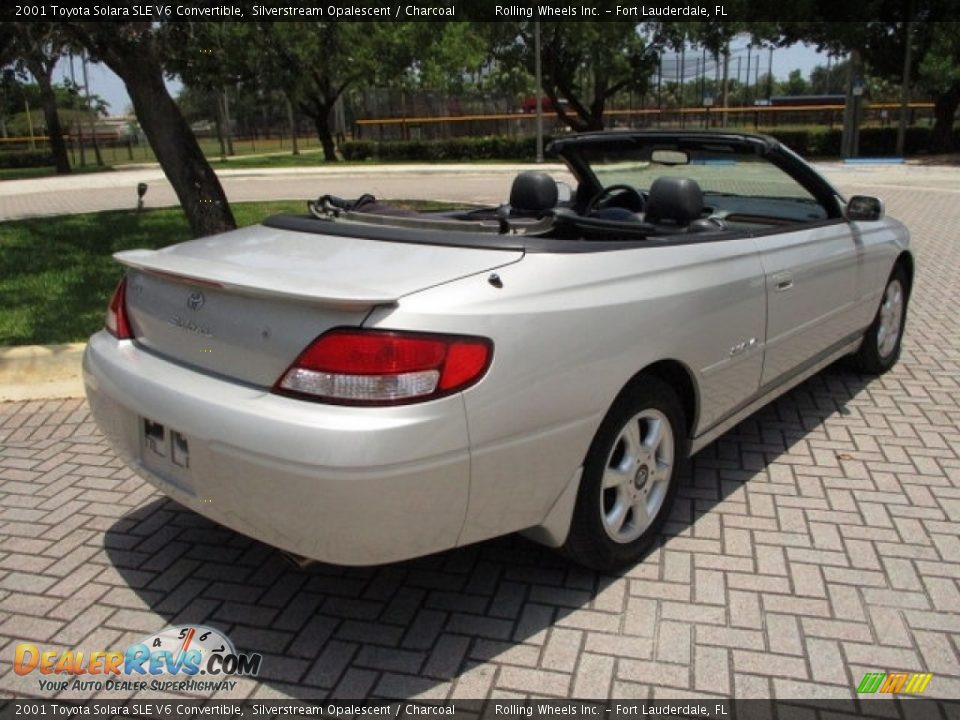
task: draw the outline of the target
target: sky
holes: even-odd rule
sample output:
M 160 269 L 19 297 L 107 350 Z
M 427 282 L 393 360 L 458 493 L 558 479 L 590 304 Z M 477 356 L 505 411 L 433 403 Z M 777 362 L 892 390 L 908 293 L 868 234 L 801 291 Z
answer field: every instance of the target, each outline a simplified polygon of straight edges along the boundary
M 91 93 L 102 97 L 110 106 L 109 111 L 110 115 L 123 115 L 131 104 L 123 83 L 110 69 L 103 65 L 91 64 L 87 66 Z M 785 78 L 790 71 L 799 68 L 806 77 L 816 64 L 826 64 L 826 56 L 816 52 L 815 48 L 799 44 L 788 48 L 776 49 L 773 55 L 773 75 L 779 79 Z M 733 60 L 730 70 L 731 74 L 736 72 L 735 58 L 742 57 L 741 66 L 745 73 L 746 63 L 746 49 L 747 39 L 735 39 L 731 48 Z M 68 58 L 63 58 L 55 71 L 55 81 L 59 82 L 70 77 L 70 64 Z M 167 80 L 167 87 L 175 97 L 183 85 L 178 80 Z M 767 70 L 768 51 L 764 50 L 761 54 L 760 74 L 765 74 Z M 74 71 L 78 83 L 82 84 L 82 72 L 79 57 L 74 62 Z M 687 74 L 690 78 L 694 71 L 694 58 L 688 55 L 686 58 Z M 664 75 L 669 76 L 669 68 L 665 67 Z

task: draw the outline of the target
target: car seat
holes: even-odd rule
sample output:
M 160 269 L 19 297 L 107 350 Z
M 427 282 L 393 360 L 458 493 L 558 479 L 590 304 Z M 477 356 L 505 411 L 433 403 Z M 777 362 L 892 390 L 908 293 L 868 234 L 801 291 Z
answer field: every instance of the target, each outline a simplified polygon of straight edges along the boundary
M 536 218 L 543 216 L 545 212 L 554 209 L 557 205 L 559 193 L 556 181 L 546 173 L 535 171 L 529 171 L 518 174 L 513 182 L 509 198 L 509 216 L 514 217 Z

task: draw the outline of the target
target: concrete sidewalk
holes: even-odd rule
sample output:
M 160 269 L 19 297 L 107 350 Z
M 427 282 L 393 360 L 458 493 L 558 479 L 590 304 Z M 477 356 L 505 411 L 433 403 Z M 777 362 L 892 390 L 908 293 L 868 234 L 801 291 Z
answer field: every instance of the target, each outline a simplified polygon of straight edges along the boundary
M 368 192 L 384 198 L 428 199 L 499 204 L 507 199 L 513 175 L 523 170 L 540 169 L 569 182 L 573 181 L 564 166 L 556 164 L 478 164 L 329 165 L 294 168 L 239 168 L 217 170 L 230 203 L 265 200 L 311 199 L 325 193 L 352 198 Z M 149 188 L 145 198 L 145 207 L 170 207 L 179 204 L 176 195 L 158 166 L 110 172 L 0 182 L 0 221 L 38 216 L 136 208 L 136 184 L 146 182 Z M 913 189 L 952 193 L 960 193 L 960 166 L 884 165 L 845 165 L 834 161 L 815 165 L 832 182 L 882 194 L 885 189 Z
M 81 397 L 84 393 L 80 372 L 85 343 L 70 343 L 61 345 L 0 347 L 0 402 Z
M 265 200 L 312 199 L 324 193 L 353 198 L 368 191 L 385 198 L 428 199 L 491 203 L 505 202 L 513 175 L 522 170 L 536 168 L 554 174 L 558 179 L 571 178 L 562 165 L 500 164 L 429 164 L 375 165 L 371 164 L 288 168 L 242 168 L 217 170 L 229 202 L 247 202 Z M 144 181 L 148 186 L 144 207 L 171 207 L 179 204 L 172 187 L 159 167 L 0 182 L 0 221 L 47 215 L 70 214 L 135 208 L 137 203 L 136 185 Z

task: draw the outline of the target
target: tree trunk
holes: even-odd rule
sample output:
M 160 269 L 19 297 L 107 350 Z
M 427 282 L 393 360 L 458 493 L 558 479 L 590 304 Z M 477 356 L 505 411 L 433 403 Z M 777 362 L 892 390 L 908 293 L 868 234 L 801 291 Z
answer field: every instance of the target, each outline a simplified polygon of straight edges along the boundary
M 71 172 L 68 153 L 58 113 L 55 94 L 51 82 L 53 66 L 45 67 L 39 64 L 33 63 L 28 68 L 38 82 L 49 141 L 57 174 L 67 174 Z
M 127 77 L 122 77 L 133 102 L 133 107 L 160 165 L 177 195 L 195 238 L 231 230 L 237 226 L 218 178 L 204 156 L 197 141 L 163 82 L 163 73 L 157 68 L 142 68 L 126 72 Z
M 291 134 L 292 144 L 292 153 L 295 157 L 300 154 L 298 139 L 298 129 L 292 103 L 287 95 L 284 95 Z
M 953 127 L 957 110 L 960 105 L 960 84 L 954 84 L 949 91 L 937 97 L 934 104 L 934 111 L 935 121 L 931 133 L 931 151 L 937 153 L 947 153 L 953 151 Z
M 222 98 L 216 91 L 212 91 L 214 97 L 216 102 L 216 110 L 214 117 L 215 128 L 220 150 L 221 161 L 227 161 L 227 150 L 223 128 L 223 113 Z
M 106 63 L 123 81 L 133 104 L 134 111 L 164 173 L 174 189 L 194 236 L 199 237 L 235 229 L 236 224 L 219 180 L 201 150 L 197 140 L 165 85 L 160 55 L 150 23 L 77 23 L 69 29 L 79 41 L 87 46 L 93 56 Z
M 203 154 L 196 139 L 164 84 L 162 70 L 158 64 L 141 56 L 138 64 L 132 61 L 111 67 L 124 81 L 138 119 L 163 170 L 175 191 L 195 237 L 209 235 L 234 229 L 236 224 L 219 180 Z
M 96 134 L 96 127 L 93 120 L 91 120 L 91 135 L 93 147 L 95 155 L 96 164 L 100 167 L 104 167 L 104 163 Z
M 225 87 L 222 92 L 223 108 L 224 134 L 226 138 L 227 150 L 228 156 L 234 156 L 233 137 L 233 129 L 229 106 L 229 97 Z
M 329 108 L 323 108 L 319 112 L 314 114 L 312 118 L 314 122 L 318 137 L 321 143 L 323 149 L 325 162 L 337 162 L 336 149 L 329 121 Z
M 604 115 L 607 96 L 595 90 L 595 96 L 589 107 L 589 115 L 587 119 L 587 131 L 598 131 L 603 129 L 604 125 Z M 595 86 L 599 86 L 599 82 L 597 82 Z

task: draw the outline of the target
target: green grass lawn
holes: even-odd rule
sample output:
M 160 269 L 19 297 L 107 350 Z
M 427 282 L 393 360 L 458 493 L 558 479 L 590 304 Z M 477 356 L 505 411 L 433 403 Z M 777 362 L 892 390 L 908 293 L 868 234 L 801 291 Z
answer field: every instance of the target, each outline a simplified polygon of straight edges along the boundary
M 257 168 L 318 166 L 326 164 L 321 150 L 301 151 L 297 157 L 289 153 L 262 156 L 256 155 L 252 156 L 236 155 L 223 161 L 218 157 L 209 159 L 211 164 L 215 169 L 234 168 Z
M 303 151 L 298 157 L 288 153 L 275 155 L 235 155 L 225 161 L 220 160 L 219 156 L 206 158 L 214 169 L 273 168 L 317 166 L 325 165 L 322 151 L 318 150 Z M 51 166 L 29 168 L 0 168 L 0 181 L 36 178 L 53 176 L 57 174 L 55 168 Z M 112 165 L 98 166 L 90 164 L 84 167 L 72 166 L 72 174 L 123 170 L 128 163 L 119 163 Z M 153 162 L 153 155 L 145 162 Z M 337 164 L 343 164 L 342 160 Z
M 293 167 L 324 164 L 323 153 L 315 137 L 300 138 L 301 155 L 295 156 L 291 155 L 289 137 L 283 142 L 276 138 L 254 140 L 234 140 L 234 154 L 225 162 L 221 162 L 219 145 L 215 138 L 200 138 L 198 142 L 204 154 L 214 167 Z M 81 166 L 79 155 L 75 150 L 70 152 L 71 169 L 75 173 L 100 172 L 123 168 L 127 164 L 156 163 L 156 157 L 147 143 L 128 150 L 126 146 L 105 146 L 100 149 L 105 166 L 96 166 L 92 149 L 86 153 L 86 164 Z M 57 174 L 53 166 L 32 168 L 0 168 L 0 181 L 52 176 Z
M 292 149 L 288 137 L 282 141 L 277 138 L 247 139 L 234 139 L 233 144 L 234 154 L 231 158 L 238 159 L 246 156 L 276 153 L 289 155 Z M 101 148 L 102 159 L 109 165 L 118 166 L 133 163 L 155 162 L 156 158 L 148 143 L 143 143 L 129 149 L 125 146 L 105 146 Z M 218 161 L 220 157 L 220 144 L 214 137 L 199 137 L 197 140 L 201 150 L 210 161 Z M 299 138 L 299 148 L 302 153 L 312 153 L 322 155 L 319 142 L 313 135 Z M 75 150 L 71 156 L 72 165 L 79 166 L 79 155 Z M 88 166 L 93 162 L 93 151 L 88 149 L 86 155 Z
M 49 344 L 84 340 L 102 325 L 106 304 L 123 271 L 110 255 L 118 251 L 139 248 L 157 248 L 190 239 L 189 227 L 180 208 L 146 210 L 139 216 L 133 211 L 119 211 L 29 219 L 0 223 L 0 345 Z M 265 217 L 280 212 L 306 212 L 305 201 L 233 204 L 232 208 L 239 227 L 254 224 Z
M 210 155 L 206 158 L 215 170 L 232 169 L 305 167 L 332 166 L 324 160 L 322 149 L 302 150 L 300 155 L 294 156 L 288 152 L 282 154 L 262 155 L 234 155 L 223 162 L 218 155 Z M 49 167 L 6 169 L 0 167 L 0 181 L 56 176 L 55 168 Z M 100 167 L 90 164 L 84 167 L 74 165 L 72 173 L 86 173 L 122 170 L 130 162 L 119 162 L 111 165 L 107 157 L 107 165 Z M 518 159 L 476 160 L 445 159 L 431 162 L 431 164 L 447 164 L 454 165 L 465 162 L 480 164 L 517 163 Z M 351 161 L 339 160 L 334 166 L 356 165 L 365 166 L 380 164 L 406 164 L 411 161 L 401 160 L 367 160 Z M 152 153 L 147 159 L 139 158 L 134 162 L 155 162 Z

